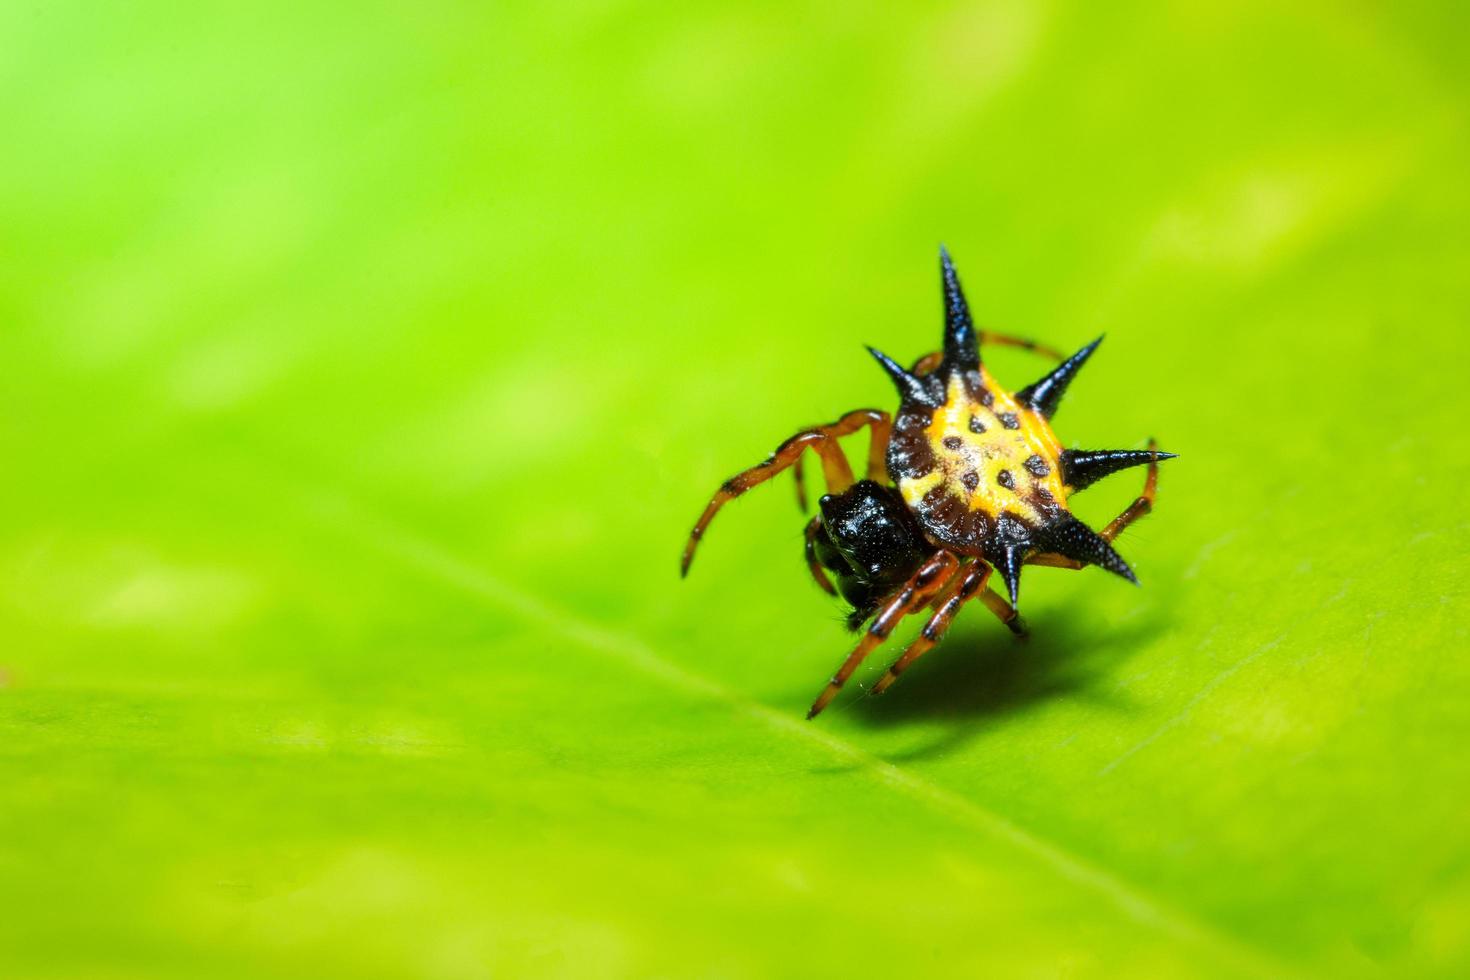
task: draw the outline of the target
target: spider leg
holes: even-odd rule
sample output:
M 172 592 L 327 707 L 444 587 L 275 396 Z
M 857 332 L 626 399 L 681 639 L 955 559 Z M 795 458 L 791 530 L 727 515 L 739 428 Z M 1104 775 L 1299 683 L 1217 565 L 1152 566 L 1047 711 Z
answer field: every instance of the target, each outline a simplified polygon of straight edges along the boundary
M 1158 456 L 1154 457 L 1148 465 L 1143 489 L 1139 496 L 1100 532 L 1100 537 L 1111 543 L 1131 524 L 1151 512 L 1156 496 L 1158 473 Z M 1086 566 L 1082 562 L 1051 553 L 1042 553 L 1028 558 L 1027 563 L 1053 567 L 1079 569 Z M 1150 438 L 1147 449 L 1152 452 L 1157 450 L 1156 439 Z
M 846 659 L 810 708 L 806 718 L 812 719 L 826 707 L 866 657 L 889 637 L 892 631 L 902 619 L 924 607 L 934 593 L 942 589 L 960 566 L 959 559 L 952 553 L 940 549 L 896 592 L 881 604 L 870 626 L 856 647 Z
M 1060 362 L 1066 359 L 1066 355 L 1052 347 L 1039 343 L 1035 340 L 987 331 L 978 331 L 978 340 L 981 347 L 988 345 L 1014 347 L 1027 350 Z M 917 376 L 927 375 L 937 368 L 944 358 L 942 352 L 932 352 L 916 360 L 909 372 Z
M 805 538 L 805 556 L 810 572 L 819 586 L 831 595 L 837 595 L 837 591 L 817 557 L 815 545 L 815 537 L 818 530 L 821 526 L 821 516 L 817 515 L 812 518 L 806 526 L 804 534 Z
M 869 414 L 868 424 L 872 427 L 865 475 L 867 479 L 882 482 L 886 474 L 886 451 L 891 432 L 891 421 L 887 413 L 875 410 L 862 410 L 862 413 L 851 413 L 839 421 L 839 425 L 853 414 Z M 805 514 L 808 507 L 808 498 L 804 470 L 805 456 L 799 456 L 792 466 L 798 509 Z M 833 488 L 829 479 L 829 492 L 841 492 Z
M 950 577 L 943 588 L 936 590 L 932 597 L 927 604 L 928 608 L 935 610 L 939 609 L 959 587 L 963 577 L 956 575 Z
M 1064 361 L 1067 355 L 1049 346 L 1041 344 L 1032 339 L 997 333 L 982 330 L 977 333 L 980 346 L 991 345 L 1021 348 L 1058 361 Z
M 942 352 L 932 352 L 922 356 L 913 363 L 909 373 L 919 377 L 925 376 L 933 372 L 941 364 L 943 357 Z
M 981 592 L 979 597 L 981 601 L 1015 636 L 1023 640 L 1029 637 L 1029 630 L 1016 609 L 1003 597 L 992 588 L 988 587 Z
M 888 413 L 869 409 L 870 416 L 867 421 L 871 428 L 869 448 L 865 478 L 880 483 L 886 482 L 887 472 L 887 462 L 886 457 L 891 435 L 892 422 Z
M 1151 512 L 1156 496 L 1158 476 L 1158 458 L 1156 454 L 1147 467 L 1145 483 L 1142 492 L 1121 514 L 1108 524 L 1100 534 L 1106 541 L 1111 542 L 1131 524 Z M 1150 437 L 1147 448 L 1151 452 L 1157 452 L 1157 441 Z
M 891 419 L 888 413 L 872 409 L 861 409 L 846 414 L 834 423 L 801 431 L 787 440 L 766 460 L 726 481 L 714 495 L 691 532 L 681 561 L 681 575 L 686 575 L 698 544 L 709 524 L 725 503 L 794 465 L 808 448 L 816 452 L 821 460 L 829 492 L 839 493 L 848 488 L 854 480 L 850 465 L 838 442 L 839 438 L 853 433 L 865 426 L 871 427 L 872 437 L 868 460 L 869 477 L 881 476 L 885 464 L 885 455 L 891 429 Z
M 968 566 L 964 573 L 957 576 L 959 581 L 956 587 L 948 591 L 948 597 L 928 621 L 919 635 L 905 650 L 873 687 L 870 693 L 877 695 L 882 693 L 916 660 L 938 644 L 963 605 L 984 587 L 993 569 L 983 561 Z
M 1015 608 L 1002 596 L 992 588 L 988 587 L 979 593 L 979 598 L 994 615 L 1019 639 L 1029 639 L 1029 629 Z M 929 604 L 930 609 L 937 610 L 962 586 L 962 577 L 956 575 L 945 588 L 936 592 Z

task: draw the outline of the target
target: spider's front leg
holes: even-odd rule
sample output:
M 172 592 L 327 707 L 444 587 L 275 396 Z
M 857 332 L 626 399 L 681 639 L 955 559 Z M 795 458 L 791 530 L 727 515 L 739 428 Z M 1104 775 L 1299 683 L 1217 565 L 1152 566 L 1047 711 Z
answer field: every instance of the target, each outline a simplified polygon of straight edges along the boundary
M 820 561 L 816 549 L 816 542 L 817 536 L 822 527 L 822 518 L 820 514 L 811 519 L 806 526 L 804 532 L 805 547 L 804 552 L 810 573 L 819 586 L 830 595 L 836 596 L 838 592 Z
M 925 562 L 903 586 L 882 603 L 863 637 L 812 705 L 807 715 L 808 720 L 814 718 L 828 705 L 867 656 L 886 640 L 900 621 L 923 608 L 937 592 L 943 590 L 960 567 L 960 560 L 951 552 L 940 550 Z
M 984 588 L 993 570 L 988 564 L 981 560 L 970 565 L 959 575 L 957 584 L 946 592 L 944 599 L 918 636 L 873 687 L 871 693 L 875 695 L 883 693 L 899 676 L 914 661 L 938 644 L 946 632 L 962 606 Z
M 855 432 L 864 425 L 871 425 L 871 431 L 866 473 L 866 478 L 878 482 L 885 482 L 886 470 L 886 454 L 891 428 L 891 421 L 888 413 L 870 408 L 849 413 L 831 425 L 820 428 L 831 429 L 846 428 L 846 431 L 838 432 L 838 436 Z M 804 455 L 799 455 L 791 466 L 799 510 L 805 514 L 808 503 L 804 469 Z M 828 492 L 835 493 L 845 490 L 846 486 L 834 487 L 829 473 L 827 477 Z
M 834 423 L 799 432 L 785 442 L 766 460 L 726 481 L 714 495 L 691 532 L 681 562 L 681 574 L 686 576 L 697 547 L 707 527 L 724 504 L 797 463 L 808 449 L 816 452 L 821 460 L 829 492 L 841 493 L 854 483 L 853 472 L 837 440 L 868 425 L 873 430 L 867 467 L 870 477 L 880 479 L 886 465 L 884 459 L 891 429 L 891 419 L 888 413 L 873 409 L 863 409 L 847 413 Z
M 1029 629 L 1015 608 L 1002 596 L 991 587 L 987 586 L 979 594 L 980 600 L 999 620 L 1005 626 L 1018 638 L 1024 640 L 1029 638 Z M 956 581 L 956 585 L 947 590 L 938 593 L 931 599 L 930 608 L 936 611 L 940 610 L 963 583 Z
M 871 689 L 873 695 L 882 694 L 917 659 L 935 647 L 941 640 L 964 604 L 977 596 L 1018 638 L 1025 639 L 1028 635 L 1025 625 L 1016 610 L 987 584 L 994 569 L 983 561 L 978 560 L 950 578 L 952 585 L 940 593 L 931 605 L 935 611 L 918 636 Z

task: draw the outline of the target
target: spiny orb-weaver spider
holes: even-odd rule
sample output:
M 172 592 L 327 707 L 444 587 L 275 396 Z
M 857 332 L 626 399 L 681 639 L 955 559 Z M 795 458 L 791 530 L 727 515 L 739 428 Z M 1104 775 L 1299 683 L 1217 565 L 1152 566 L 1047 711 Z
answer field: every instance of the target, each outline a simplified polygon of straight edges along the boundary
M 895 419 L 877 409 L 853 410 L 833 423 L 798 432 L 761 463 L 724 482 L 693 527 L 683 554 L 680 574 L 686 574 L 706 529 L 723 504 L 790 467 L 794 470 L 799 504 L 806 510 L 801 460 L 808 448 L 819 456 L 829 491 L 805 530 L 805 559 L 818 586 L 850 603 L 849 629 L 867 631 L 810 708 L 808 720 L 822 711 L 863 661 L 907 617 L 927 608 L 934 610 L 919 635 L 871 689 L 883 693 L 905 669 L 939 642 L 963 604 L 976 597 L 1020 638 L 1027 634 L 1017 609 L 1020 569 L 1026 564 L 1078 569 L 1095 564 L 1137 585 L 1136 576 L 1110 544 L 1126 527 L 1153 509 L 1159 461 L 1175 455 L 1158 451 L 1152 438 L 1146 450 L 1063 450 L 1049 422 L 1072 379 L 1102 341 L 1101 336 L 1068 358 L 1030 340 L 976 330 L 948 251 L 940 249 L 940 260 L 946 321 L 943 350 L 923 356 L 908 371 L 875 348 L 867 348 L 894 382 L 902 399 Z M 1098 534 L 1069 513 L 1067 498 L 1110 474 L 1142 463 L 1149 466 L 1142 493 Z M 979 352 L 983 343 L 1025 348 L 1061 361 L 1047 376 L 1013 394 L 997 384 L 982 365 Z M 837 439 L 865 428 L 872 430 L 866 480 L 856 480 Z M 1007 584 L 1009 603 L 987 584 L 997 569 Z

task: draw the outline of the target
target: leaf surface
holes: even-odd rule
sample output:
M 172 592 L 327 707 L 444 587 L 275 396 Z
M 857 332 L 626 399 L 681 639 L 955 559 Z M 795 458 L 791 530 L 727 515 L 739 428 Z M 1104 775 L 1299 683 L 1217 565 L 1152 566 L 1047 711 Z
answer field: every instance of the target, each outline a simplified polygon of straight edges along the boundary
M 224 11 L 156 4 L 2 11 L 0 368 L 0 971 L 7 976 L 180 976 L 1463 975 L 1470 967 L 1470 682 L 1465 599 L 1470 194 L 1462 15 L 1446 9 L 939 6 L 868 14 L 741 5 L 460 10 L 302 3 Z M 1170 449 L 1156 513 L 1120 540 L 1143 588 L 1097 573 L 1028 568 L 1023 608 L 1034 638 L 1020 646 L 978 608 L 881 699 L 864 694 L 916 623 L 814 724 L 800 716 L 853 641 L 801 564 L 801 518 L 785 479 L 736 501 L 714 523 L 687 582 L 675 575 L 684 534 L 717 484 L 803 426 L 893 399 L 863 343 L 906 362 L 938 345 L 942 322 L 934 255 L 940 239 L 952 249 L 979 324 L 1069 349 L 1108 332 L 1054 420 L 1068 447 Z M 1099 527 L 1137 491 L 1132 470 L 1076 499 L 1080 516 Z M 1024 351 L 991 350 L 986 362 L 1013 389 L 1047 370 Z

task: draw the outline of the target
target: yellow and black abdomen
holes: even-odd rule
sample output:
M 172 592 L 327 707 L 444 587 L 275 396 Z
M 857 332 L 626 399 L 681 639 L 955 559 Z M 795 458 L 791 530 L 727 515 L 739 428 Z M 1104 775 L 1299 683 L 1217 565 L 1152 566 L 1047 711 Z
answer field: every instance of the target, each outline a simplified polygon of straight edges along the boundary
M 1035 556 L 1054 556 L 1103 567 L 1133 581 L 1132 572 L 1107 541 L 1074 517 L 1067 508 L 1067 496 L 1117 465 L 1132 465 L 1139 454 L 1074 454 L 1063 451 L 1048 422 L 1071 380 L 1102 339 L 1087 345 L 1037 382 L 1013 394 L 997 384 L 980 363 L 972 325 L 951 266 L 944 261 L 948 326 L 943 357 L 932 374 L 909 372 L 880 352 L 869 349 L 897 386 L 902 400 L 894 421 L 887 458 L 890 477 L 931 543 L 957 554 L 982 559 L 1002 572 L 1013 604 L 1017 601 L 1021 566 Z
M 995 384 L 983 369 L 952 373 L 943 388 L 943 401 L 936 405 L 905 401 L 896 417 L 888 458 L 891 479 L 935 542 L 994 563 L 1008 547 L 1014 547 L 1015 525 L 1034 529 L 1054 521 L 1066 511 L 1066 490 L 1059 472 L 1060 447 L 1046 420 Z

